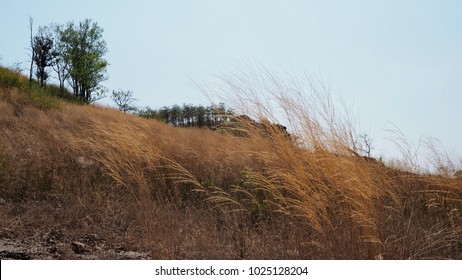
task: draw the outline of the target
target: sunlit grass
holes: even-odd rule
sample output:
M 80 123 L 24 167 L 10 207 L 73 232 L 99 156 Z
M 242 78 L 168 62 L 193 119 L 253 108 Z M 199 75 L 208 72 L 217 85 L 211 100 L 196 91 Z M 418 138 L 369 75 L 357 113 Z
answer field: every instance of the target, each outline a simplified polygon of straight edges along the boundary
M 155 120 L 148 120 L 106 108 L 62 102 L 51 109 L 29 103 L 22 89 L 15 87 L 0 88 L 0 197 L 23 204 L 40 201 L 60 205 L 61 212 L 33 211 L 24 216 L 16 213 L 6 217 L 5 224 L 18 232 L 60 226 L 71 232 L 98 230 L 112 238 L 113 242 L 139 250 L 149 251 L 153 258 L 283 258 L 352 259 L 462 258 L 462 219 L 460 213 L 462 205 L 462 180 L 451 177 L 458 165 L 448 161 L 446 156 L 433 146 L 433 156 L 438 166 L 445 166 L 446 174 L 417 174 L 415 166 L 398 169 L 389 167 L 377 160 L 360 156 L 354 116 L 338 102 L 326 87 L 308 76 L 283 79 L 264 69 L 220 75 L 218 94 L 237 110 L 259 121 L 258 125 L 246 118 L 216 131 L 196 128 L 176 128 Z M 282 130 L 274 128 L 273 123 L 287 125 L 290 137 Z M 417 162 L 402 160 L 403 165 Z M 13 222 L 16 215 L 21 223 Z

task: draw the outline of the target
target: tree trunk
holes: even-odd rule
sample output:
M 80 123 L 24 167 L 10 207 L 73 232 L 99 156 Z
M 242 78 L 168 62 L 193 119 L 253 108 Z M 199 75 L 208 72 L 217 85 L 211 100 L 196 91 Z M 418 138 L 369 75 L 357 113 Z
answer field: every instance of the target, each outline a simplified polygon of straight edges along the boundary
M 30 41 L 32 54 L 31 55 L 30 76 L 29 74 L 29 89 L 31 89 L 32 85 L 33 69 L 33 65 L 35 57 L 35 50 L 33 42 L 33 21 L 32 17 L 29 16 L 30 26 Z

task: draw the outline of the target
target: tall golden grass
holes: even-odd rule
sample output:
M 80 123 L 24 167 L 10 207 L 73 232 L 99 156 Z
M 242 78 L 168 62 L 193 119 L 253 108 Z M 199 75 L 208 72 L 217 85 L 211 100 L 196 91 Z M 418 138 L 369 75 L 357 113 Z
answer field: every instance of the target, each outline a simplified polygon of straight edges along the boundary
M 33 230 L 60 227 L 75 235 L 96 231 L 107 236 L 112 247 L 121 246 L 150 252 L 152 258 L 274 258 L 355 259 L 462 258 L 462 181 L 451 176 L 421 175 L 392 168 L 374 159 L 358 156 L 355 121 L 348 110 L 340 110 L 329 89 L 310 77 L 294 77 L 282 79 L 265 68 L 222 75 L 219 85 L 220 95 L 236 109 L 268 125 L 268 130 L 241 119 L 237 127 L 246 131 L 245 138 L 225 129 L 218 131 L 194 128 L 176 128 L 166 124 L 121 113 L 114 109 L 59 102 L 59 106 L 45 110 L 24 100 L 24 93 L 13 88 L 0 88 L 0 181 L 2 198 L 27 207 L 41 202 L 59 206 L 60 211 L 38 209 L 13 212 L 4 216 L 5 226 L 25 234 Z M 270 123 L 286 124 L 291 134 L 290 138 L 281 130 L 270 128 Z

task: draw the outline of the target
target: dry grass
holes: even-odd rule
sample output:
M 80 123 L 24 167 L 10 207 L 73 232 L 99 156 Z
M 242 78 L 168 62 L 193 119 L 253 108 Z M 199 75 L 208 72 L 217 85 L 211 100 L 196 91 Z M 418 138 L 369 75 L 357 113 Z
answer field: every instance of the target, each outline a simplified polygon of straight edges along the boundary
M 143 119 L 101 107 L 76 105 L 62 102 L 56 108 L 44 110 L 25 101 L 23 93 L 13 88 L 0 88 L 0 196 L 5 202 L 2 206 L 2 232 L 12 232 L 23 238 L 34 233 L 46 233 L 52 229 L 67 233 L 74 238 L 94 233 L 105 237 L 107 246 L 112 248 L 123 247 L 131 250 L 148 251 L 153 258 L 168 259 L 238 258 L 255 259 L 270 258 L 353 259 L 462 258 L 462 181 L 449 176 L 421 175 L 390 168 L 379 162 L 356 155 L 355 126 L 347 110 L 340 112 L 328 89 L 301 79 L 282 81 L 266 70 L 222 77 L 222 96 L 234 96 L 233 105 L 253 117 L 276 122 L 286 120 L 292 132 L 292 138 L 277 130 L 263 130 L 244 122 L 238 127 L 247 131 L 249 137 L 237 137 L 230 133 L 193 128 L 177 128 L 152 120 Z

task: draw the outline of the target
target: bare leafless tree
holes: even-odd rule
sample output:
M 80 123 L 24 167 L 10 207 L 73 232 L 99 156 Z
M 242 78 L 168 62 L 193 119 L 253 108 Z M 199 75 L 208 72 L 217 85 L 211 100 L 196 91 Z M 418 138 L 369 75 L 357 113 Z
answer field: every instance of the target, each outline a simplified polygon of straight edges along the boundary
M 360 140 L 359 147 L 360 151 L 367 157 L 369 158 L 371 157 L 371 153 L 373 149 L 372 142 L 373 142 L 371 137 L 366 133 L 362 133 L 364 134 L 359 135 L 359 142 Z
M 119 110 L 125 113 L 129 111 L 131 111 L 135 109 L 133 103 L 135 100 L 134 96 L 133 98 L 133 93 L 132 91 L 128 91 L 120 90 L 120 89 L 116 91 L 115 90 L 112 92 L 111 99 L 118 107 Z
M 31 56 L 31 60 L 29 78 L 29 89 L 30 89 L 32 85 L 33 69 L 35 57 L 35 50 L 33 34 L 33 19 L 30 15 L 29 17 L 29 21 L 30 35 L 30 40 Z

